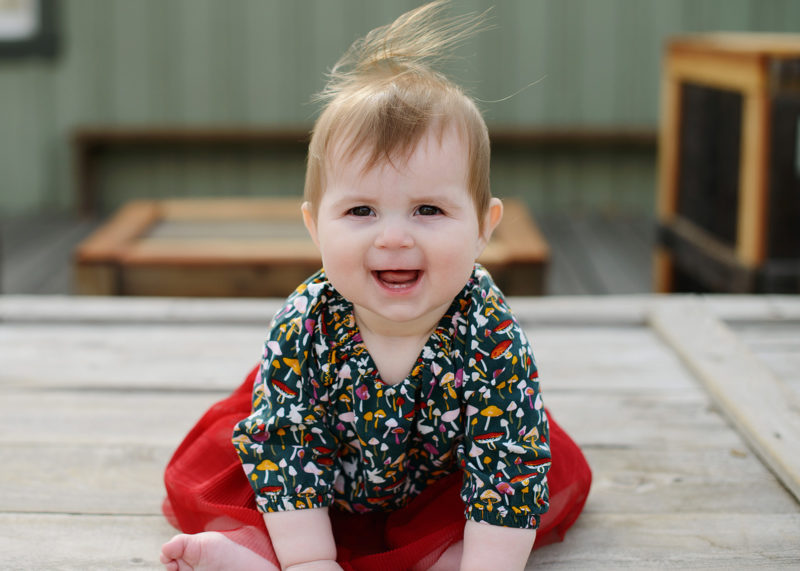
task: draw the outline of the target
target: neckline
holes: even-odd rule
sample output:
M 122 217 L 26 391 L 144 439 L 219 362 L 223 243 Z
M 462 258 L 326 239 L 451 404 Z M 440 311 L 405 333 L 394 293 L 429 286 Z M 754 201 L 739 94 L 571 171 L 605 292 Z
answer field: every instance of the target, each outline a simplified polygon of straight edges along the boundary
M 440 319 L 418 354 L 409 371 L 403 379 L 397 383 L 391 384 L 384 381 L 374 360 L 362 337 L 360 330 L 356 322 L 353 305 L 336 292 L 347 308 L 339 317 L 336 329 L 343 328 L 341 334 L 336 336 L 341 340 L 336 345 L 338 352 L 346 354 L 349 360 L 356 349 L 360 349 L 359 354 L 367 360 L 368 367 L 373 373 L 375 382 L 379 383 L 387 389 L 395 389 L 419 378 L 428 367 L 419 367 L 418 365 L 435 357 L 439 348 L 450 344 L 445 342 L 452 339 L 455 332 L 453 318 L 460 305 L 460 301 L 465 298 L 465 294 L 474 278 L 474 273 L 465 286 L 454 298 L 452 302 Z M 426 358 L 426 350 L 430 350 L 430 356 Z

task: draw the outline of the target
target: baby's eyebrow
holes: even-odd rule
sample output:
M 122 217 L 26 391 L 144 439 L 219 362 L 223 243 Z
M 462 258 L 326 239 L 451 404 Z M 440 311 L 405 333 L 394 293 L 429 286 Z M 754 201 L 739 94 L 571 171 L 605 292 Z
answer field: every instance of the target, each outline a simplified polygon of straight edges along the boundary
M 338 196 L 330 202 L 334 206 L 356 203 L 371 203 L 375 201 L 374 197 L 362 193 L 350 192 L 340 192 Z
M 417 195 L 412 194 L 410 197 L 411 202 L 418 204 L 428 204 L 445 207 L 446 208 L 454 208 L 459 204 L 458 201 L 452 199 L 445 194 L 433 194 L 421 193 Z

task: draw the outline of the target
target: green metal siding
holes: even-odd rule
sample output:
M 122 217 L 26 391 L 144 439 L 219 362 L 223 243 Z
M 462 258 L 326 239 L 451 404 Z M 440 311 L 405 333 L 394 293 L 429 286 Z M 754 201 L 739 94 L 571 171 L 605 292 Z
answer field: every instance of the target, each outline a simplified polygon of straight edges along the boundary
M 309 98 L 324 84 L 324 72 L 356 37 L 419 4 L 415 1 L 379 0 L 73 0 L 60 2 L 61 51 L 54 60 L 22 59 L 0 61 L 0 214 L 72 209 L 75 203 L 69 137 L 74 128 L 92 125 L 121 126 L 139 125 L 273 127 L 310 126 L 316 111 Z M 663 40 L 673 34 L 714 30 L 800 31 L 800 2 L 792 0 L 496 0 L 454 0 L 453 13 L 492 8 L 493 26 L 463 47 L 450 71 L 480 102 L 490 126 L 521 128 L 656 128 L 658 117 L 658 80 Z M 549 151 L 497 155 L 492 180 L 499 196 L 523 196 L 538 209 L 649 211 L 653 203 L 655 168 L 654 153 L 598 151 Z M 190 153 L 159 155 L 141 153 L 108 157 L 102 168 L 103 204 L 108 209 L 136 196 L 300 193 L 303 157 Z

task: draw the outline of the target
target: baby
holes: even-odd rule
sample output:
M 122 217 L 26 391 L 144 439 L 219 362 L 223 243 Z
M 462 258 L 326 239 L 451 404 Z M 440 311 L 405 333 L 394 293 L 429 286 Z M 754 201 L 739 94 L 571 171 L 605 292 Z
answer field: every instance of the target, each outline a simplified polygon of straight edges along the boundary
M 537 536 L 537 527 L 551 540 L 560 538 L 580 512 L 588 492 L 590 472 L 577 446 L 549 419 L 541 401 L 537 370 L 529 343 L 487 271 L 475 263 L 502 216 L 502 203 L 489 192 L 489 135 L 479 110 L 462 90 L 430 67 L 429 57 L 440 55 L 475 29 L 479 19 L 440 21 L 441 1 L 416 9 L 355 43 L 335 67 L 324 95 L 328 103 L 315 125 L 309 151 L 302 219 L 322 255 L 323 269 L 300 285 L 273 319 L 260 365 L 236 393 L 209 411 L 179 449 L 167 470 L 167 516 L 190 535 L 178 535 L 162 547 L 162 561 L 168 569 L 523 569 Z M 568 470 L 551 470 L 551 447 Z M 210 443 L 229 438 L 234 429 L 229 453 Z M 560 490 L 557 513 L 544 515 Z

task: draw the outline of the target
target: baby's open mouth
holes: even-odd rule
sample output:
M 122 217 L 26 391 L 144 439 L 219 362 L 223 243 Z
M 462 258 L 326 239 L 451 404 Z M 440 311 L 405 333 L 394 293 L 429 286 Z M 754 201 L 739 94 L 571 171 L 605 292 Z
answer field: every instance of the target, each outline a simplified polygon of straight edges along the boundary
M 411 287 L 417 283 L 421 275 L 421 271 L 417 270 L 382 270 L 372 272 L 380 284 L 390 289 L 402 289 Z

